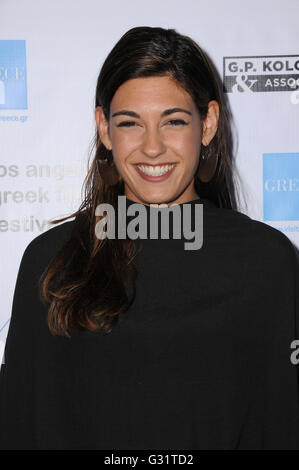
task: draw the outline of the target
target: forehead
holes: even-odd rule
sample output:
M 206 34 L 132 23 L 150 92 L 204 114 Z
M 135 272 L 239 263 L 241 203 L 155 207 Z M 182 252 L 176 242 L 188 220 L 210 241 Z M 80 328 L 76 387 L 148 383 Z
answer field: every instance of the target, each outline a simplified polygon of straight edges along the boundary
M 145 77 L 132 79 L 127 81 L 120 86 L 115 93 L 111 102 L 111 112 L 117 112 L 119 107 L 137 111 L 137 107 L 140 111 L 148 109 L 154 110 L 155 108 L 160 110 L 168 106 L 175 106 L 182 105 L 192 108 L 192 99 L 188 92 L 181 87 L 179 83 L 167 76 L 162 77 Z

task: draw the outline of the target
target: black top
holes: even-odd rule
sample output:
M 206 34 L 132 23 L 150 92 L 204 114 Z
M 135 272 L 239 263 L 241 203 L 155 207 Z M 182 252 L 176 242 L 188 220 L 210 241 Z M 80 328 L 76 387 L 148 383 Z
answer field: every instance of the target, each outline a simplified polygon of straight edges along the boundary
M 68 238 L 74 226 L 74 220 L 63 223 L 39 235 L 29 243 L 22 257 L 13 300 L 12 315 L 5 348 L 5 361 L 1 368 L 0 449 L 174 449 L 299 449 L 299 408 L 298 367 L 290 358 L 292 351 L 291 342 L 299 337 L 299 271 L 294 246 L 283 233 L 238 211 L 218 208 L 205 198 L 187 203 L 194 209 L 195 204 L 203 203 L 203 246 L 197 250 L 183 250 L 183 239 L 141 239 L 142 248 L 136 260 L 139 271 L 136 300 L 111 333 L 106 335 L 84 331 L 75 331 L 71 339 L 50 334 L 46 320 L 47 309 L 38 298 L 37 281 L 44 268 Z M 134 202 L 126 198 L 128 205 Z

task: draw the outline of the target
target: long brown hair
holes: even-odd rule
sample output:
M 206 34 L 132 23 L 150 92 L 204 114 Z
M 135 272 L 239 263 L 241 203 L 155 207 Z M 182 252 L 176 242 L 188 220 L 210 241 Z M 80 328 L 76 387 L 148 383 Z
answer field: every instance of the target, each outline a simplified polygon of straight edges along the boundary
M 109 333 L 116 324 L 119 318 L 130 306 L 135 299 L 137 271 L 133 261 L 137 252 L 134 240 L 128 239 L 98 239 L 95 234 L 95 226 L 98 220 L 95 214 L 97 205 L 105 202 L 113 205 L 117 214 L 118 195 L 124 195 L 124 184 L 113 163 L 112 151 L 107 150 L 101 141 L 96 127 L 93 145 L 95 153 L 83 184 L 84 197 L 79 209 L 67 217 L 53 220 L 52 225 L 76 216 L 72 236 L 46 268 L 40 280 L 40 299 L 49 305 L 48 314 L 48 325 L 52 334 L 71 337 L 70 328 Z M 219 207 L 237 210 L 235 175 L 233 171 L 233 143 L 229 110 L 223 95 L 221 81 L 212 62 L 195 41 L 187 36 L 179 34 L 176 30 L 145 26 L 132 28 L 123 35 L 108 55 L 100 71 L 97 82 L 95 101 L 95 107 L 101 106 L 108 121 L 111 101 L 117 89 L 126 81 L 134 78 L 154 76 L 169 76 L 191 95 L 203 121 L 207 113 L 209 100 L 216 100 L 219 105 L 219 115 L 217 132 L 208 147 L 202 148 L 205 153 L 205 159 L 200 156 L 198 168 L 194 178 L 195 189 L 200 197 L 210 199 Z M 132 287 L 132 296 L 128 295 L 127 286 Z

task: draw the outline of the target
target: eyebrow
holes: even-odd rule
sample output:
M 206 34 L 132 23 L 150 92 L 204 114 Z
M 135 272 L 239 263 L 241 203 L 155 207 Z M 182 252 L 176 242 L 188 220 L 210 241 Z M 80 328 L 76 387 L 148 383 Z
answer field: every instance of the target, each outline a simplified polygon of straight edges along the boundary
M 161 114 L 161 117 L 170 115 L 170 114 L 178 112 L 183 112 L 189 114 L 187 115 L 191 115 L 193 114 L 189 111 L 182 108 L 176 107 L 174 108 L 172 108 L 164 110 Z M 113 117 L 120 115 L 124 115 L 133 117 L 140 118 L 140 115 L 133 111 L 126 110 L 122 110 L 118 112 L 112 114 L 112 118 Z

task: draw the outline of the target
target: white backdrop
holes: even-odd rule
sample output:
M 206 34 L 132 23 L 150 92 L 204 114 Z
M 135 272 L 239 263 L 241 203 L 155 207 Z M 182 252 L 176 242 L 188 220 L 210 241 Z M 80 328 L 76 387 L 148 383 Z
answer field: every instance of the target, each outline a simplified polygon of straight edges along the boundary
M 48 228 L 46 220 L 69 214 L 77 208 L 81 200 L 81 187 L 86 171 L 87 157 L 94 131 L 94 97 L 97 77 L 104 59 L 121 36 L 132 27 L 145 25 L 172 28 L 195 39 L 211 57 L 226 85 L 236 129 L 237 165 L 241 177 L 244 201 L 241 211 L 282 231 L 299 247 L 299 93 L 289 85 L 299 83 L 299 2 L 295 0 L 253 0 L 241 3 L 237 0 L 187 0 L 183 2 L 172 0 L 131 1 L 111 0 L 107 2 L 96 0 L 0 0 L 0 229 L 1 245 L 0 354 L 1 358 L 10 318 L 14 287 L 22 254 L 30 241 Z

